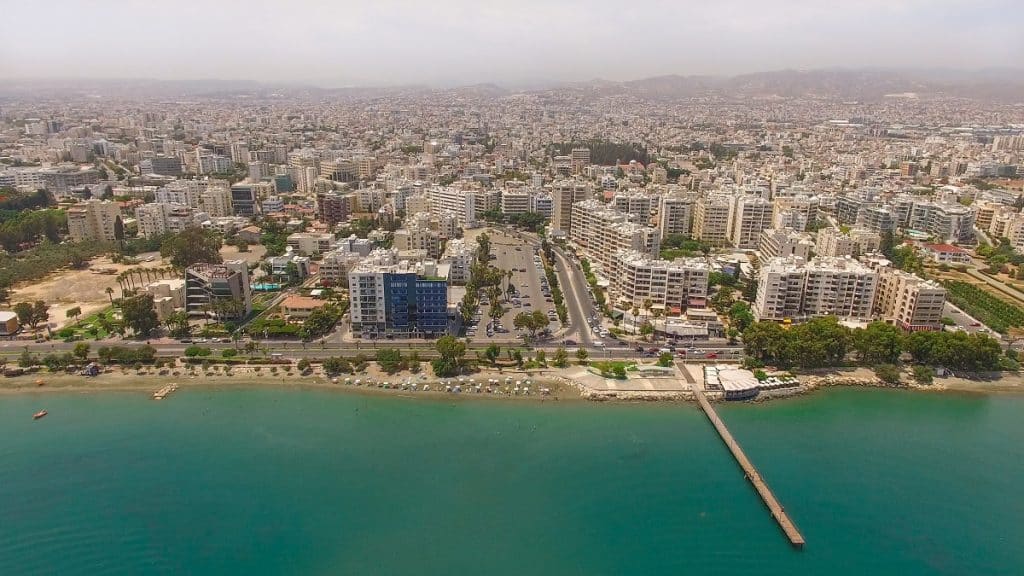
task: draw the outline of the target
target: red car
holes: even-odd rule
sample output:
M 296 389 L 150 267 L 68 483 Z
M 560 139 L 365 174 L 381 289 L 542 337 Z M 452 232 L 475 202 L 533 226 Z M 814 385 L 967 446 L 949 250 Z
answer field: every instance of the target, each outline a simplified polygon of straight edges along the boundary
M 715 353 L 708 353 L 706 356 L 707 359 L 715 359 L 719 356 Z
M 680 357 L 685 357 L 686 355 L 686 351 L 684 350 L 679 350 L 675 353 Z

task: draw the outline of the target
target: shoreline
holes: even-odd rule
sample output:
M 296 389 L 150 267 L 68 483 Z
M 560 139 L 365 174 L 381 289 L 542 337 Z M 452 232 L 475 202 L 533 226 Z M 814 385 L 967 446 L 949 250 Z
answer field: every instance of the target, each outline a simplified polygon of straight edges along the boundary
M 431 376 L 403 373 L 392 375 L 373 373 L 332 377 L 316 373 L 305 376 L 297 373 L 273 374 L 265 372 L 198 374 L 184 372 L 179 375 L 115 370 L 92 377 L 69 374 L 37 373 L 11 377 L 0 377 L 0 395 L 69 393 L 136 392 L 151 394 L 167 384 L 178 383 L 179 391 L 254 388 L 306 389 L 379 396 L 422 397 L 433 399 L 461 398 L 537 402 L 653 403 L 697 403 L 690 391 L 640 392 L 621 391 L 611 394 L 594 391 L 562 374 L 498 373 L 485 372 L 462 377 L 462 392 L 444 391 L 445 382 L 458 384 L 458 378 L 441 379 Z M 765 391 L 751 399 L 736 402 L 755 403 L 771 403 L 809 395 L 821 390 L 840 387 L 884 389 L 931 393 L 986 395 L 1024 394 L 1024 381 L 1018 376 L 991 381 L 978 381 L 955 378 L 938 379 L 931 385 L 908 383 L 892 386 L 862 375 L 825 374 L 800 376 L 801 384 L 798 388 Z M 531 381 L 529 395 L 515 392 L 514 382 L 518 381 Z M 503 382 L 490 393 L 485 391 L 490 378 Z M 414 383 L 418 389 L 402 388 L 402 383 Z M 471 384 L 473 380 L 483 388 L 478 393 Z M 541 394 L 541 388 L 550 389 L 549 395 Z M 714 397 L 713 402 L 731 402 Z M 432 390 L 422 390 L 423 385 L 429 385 Z M 389 388 L 382 387 L 384 382 L 390 382 Z M 503 384 L 511 378 L 508 388 Z

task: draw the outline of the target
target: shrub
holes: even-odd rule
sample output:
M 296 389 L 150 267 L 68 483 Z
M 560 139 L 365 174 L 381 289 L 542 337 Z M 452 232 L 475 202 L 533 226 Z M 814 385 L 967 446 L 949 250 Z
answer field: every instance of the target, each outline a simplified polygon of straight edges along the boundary
M 918 365 L 913 367 L 913 376 L 916 382 L 926 385 L 933 383 L 933 371 L 930 367 Z
M 900 383 L 900 372 L 897 366 L 890 364 L 879 364 L 874 367 L 873 370 L 875 374 L 882 382 L 893 385 Z

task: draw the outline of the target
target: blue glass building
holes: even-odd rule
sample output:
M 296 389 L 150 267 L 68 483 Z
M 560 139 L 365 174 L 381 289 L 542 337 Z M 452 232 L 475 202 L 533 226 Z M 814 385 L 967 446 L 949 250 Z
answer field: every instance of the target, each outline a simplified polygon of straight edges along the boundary
M 445 279 L 420 276 L 414 273 L 383 273 L 385 304 L 386 332 L 397 336 L 420 337 L 439 337 L 447 333 L 448 325 L 447 298 L 447 283 Z

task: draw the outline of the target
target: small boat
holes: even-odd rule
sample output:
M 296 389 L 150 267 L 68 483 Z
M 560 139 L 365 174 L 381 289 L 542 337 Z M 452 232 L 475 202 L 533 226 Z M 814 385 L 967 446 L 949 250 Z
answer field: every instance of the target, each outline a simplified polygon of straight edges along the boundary
M 41 410 L 33 415 L 33 419 L 36 420 L 40 419 L 46 416 L 49 413 L 45 410 Z

